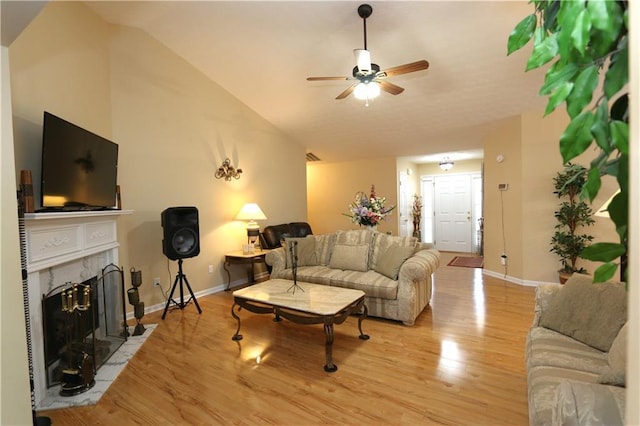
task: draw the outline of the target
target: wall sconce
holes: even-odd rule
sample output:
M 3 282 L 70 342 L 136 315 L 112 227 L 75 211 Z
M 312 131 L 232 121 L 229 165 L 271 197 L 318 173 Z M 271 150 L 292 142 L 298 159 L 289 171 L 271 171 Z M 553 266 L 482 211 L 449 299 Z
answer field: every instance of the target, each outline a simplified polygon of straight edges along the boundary
M 263 212 L 260 208 L 256 203 L 246 203 L 242 208 L 236 216 L 235 219 L 238 220 L 248 220 L 247 229 L 248 244 L 255 244 L 255 243 L 259 236 L 259 226 L 256 220 L 266 220 L 267 218 Z
M 226 182 L 227 181 L 231 181 L 231 178 L 239 179 L 242 173 L 242 169 L 238 168 L 237 169 L 231 165 L 229 158 L 225 158 L 222 164 L 217 170 L 214 176 L 218 179 L 224 178 Z
M 439 165 L 442 170 L 447 171 L 451 169 L 453 167 L 454 163 L 452 160 L 450 160 L 448 156 L 445 156 L 442 161 L 439 162 Z

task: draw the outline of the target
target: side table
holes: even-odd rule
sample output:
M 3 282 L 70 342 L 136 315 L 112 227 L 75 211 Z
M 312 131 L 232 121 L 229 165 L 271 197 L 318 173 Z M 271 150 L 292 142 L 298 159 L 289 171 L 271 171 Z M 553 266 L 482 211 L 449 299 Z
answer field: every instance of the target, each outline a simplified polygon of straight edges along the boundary
M 258 250 L 253 253 L 246 254 L 241 250 L 225 254 L 225 260 L 223 266 L 224 270 L 227 272 L 228 278 L 228 282 L 225 291 L 229 291 L 231 282 L 231 276 L 229 268 L 230 264 L 241 264 L 250 265 L 248 269 L 248 276 L 249 284 L 255 283 L 255 264 L 265 263 L 265 257 L 269 250 Z

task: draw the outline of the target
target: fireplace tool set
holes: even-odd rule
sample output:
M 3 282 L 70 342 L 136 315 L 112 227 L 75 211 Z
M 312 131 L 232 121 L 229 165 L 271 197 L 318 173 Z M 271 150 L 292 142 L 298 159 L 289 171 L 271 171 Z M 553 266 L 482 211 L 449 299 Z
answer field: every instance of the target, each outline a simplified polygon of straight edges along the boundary
M 90 331 L 93 339 L 94 318 L 91 306 L 91 285 L 75 284 L 61 292 L 62 302 L 62 310 L 65 315 L 66 332 L 67 366 L 62 372 L 61 396 L 72 396 L 83 392 L 94 386 L 95 365 L 93 357 L 85 351 L 87 335 Z M 86 329 L 87 322 L 86 318 L 87 314 L 92 324 L 91 330 Z

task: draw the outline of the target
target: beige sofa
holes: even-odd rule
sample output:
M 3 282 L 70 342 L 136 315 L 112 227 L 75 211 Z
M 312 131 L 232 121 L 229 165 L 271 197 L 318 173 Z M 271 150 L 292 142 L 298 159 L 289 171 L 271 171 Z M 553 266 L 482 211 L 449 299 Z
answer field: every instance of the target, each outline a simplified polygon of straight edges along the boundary
M 368 315 L 400 321 L 407 325 L 413 325 L 417 317 L 429 303 L 432 292 L 432 275 L 439 265 L 440 253 L 429 245 L 418 243 L 414 237 L 395 237 L 367 229 L 360 229 L 319 235 L 312 235 L 302 238 L 287 238 L 285 246 L 268 252 L 266 256 L 266 263 L 272 267 L 271 278 L 293 279 L 292 261 L 289 248 L 295 242 L 298 260 L 297 281 L 364 290 Z
M 534 321 L 527 337 L 525 356 L 526 360 L 530 425 L 624 425 L 625 400 L 626 332 L 627 295 L 623 284 L 617 283 L 593 284 L 590 276 L 574 273 L 564 286 L 556 284 L 544 284 L 536 288 Z

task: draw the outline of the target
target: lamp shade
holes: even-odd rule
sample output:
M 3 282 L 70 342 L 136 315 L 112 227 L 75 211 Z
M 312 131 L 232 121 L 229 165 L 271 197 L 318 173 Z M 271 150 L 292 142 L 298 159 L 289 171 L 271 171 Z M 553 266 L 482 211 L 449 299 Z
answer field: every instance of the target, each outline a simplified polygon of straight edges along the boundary
M 235 218 L 237 220 L 245 220 L 249 221 L 249 224 L 257 227 L 256 220 L 266 220 L 267 217 L 256 203 L 246 203 L 238 213 Z

